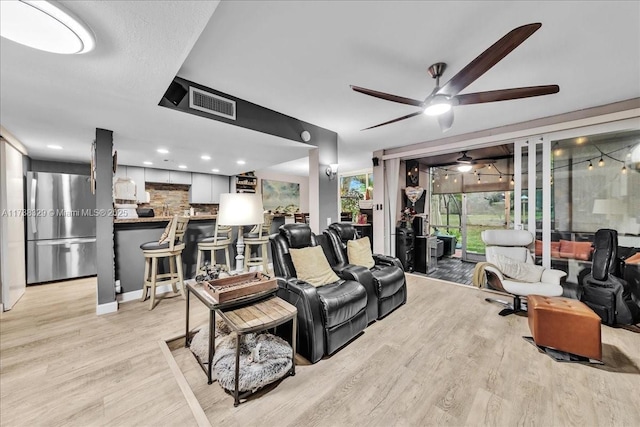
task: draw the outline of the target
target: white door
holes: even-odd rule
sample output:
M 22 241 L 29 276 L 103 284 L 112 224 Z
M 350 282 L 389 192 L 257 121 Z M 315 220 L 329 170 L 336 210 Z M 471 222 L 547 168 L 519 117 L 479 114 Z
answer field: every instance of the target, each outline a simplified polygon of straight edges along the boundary
M 25 291 L 26 286 L 25 269 L 25 232 L 23 212 L 24 208 L 23 157 L 21 153 L 2 139 L 0 143 L 0 208 L 2 212 L 0 219 L 0 280 L 2 284 L 2 302 L 4 311 L 11 309 Z

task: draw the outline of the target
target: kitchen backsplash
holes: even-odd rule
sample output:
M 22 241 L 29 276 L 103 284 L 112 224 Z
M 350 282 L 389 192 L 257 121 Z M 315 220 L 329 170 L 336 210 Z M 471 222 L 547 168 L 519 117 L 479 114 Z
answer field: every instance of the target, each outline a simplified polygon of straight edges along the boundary
M 218 205 L 213 205 L 189 204 L 189 185 L 168 184 L 156 183 L 146 183 L 144 191 L 149 192 L 150 198 L 150 203 L 142 203 L 138 205 L 140 207 L 153 209 L 156 216 L 161 216 L 163 212 L 163 208 L 166 204 L 169 210 L 168 215 L 181 214 L 192 206 L 196 212 L 209 213 L 217 213 Z

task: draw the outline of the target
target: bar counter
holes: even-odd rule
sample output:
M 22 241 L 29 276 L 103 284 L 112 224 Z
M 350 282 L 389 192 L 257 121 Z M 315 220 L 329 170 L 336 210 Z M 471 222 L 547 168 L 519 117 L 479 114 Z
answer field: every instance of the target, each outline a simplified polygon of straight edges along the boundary
M 147 242 L 158 241 L 162 233 L 172 217 L 155 216 L 155 217 L 128 219 L 114 219 L 114 236 L 115 270 L 116 280 L 120 280 L 121 292 L 126 293 L 142 290 L 144 271 L 144 257 L 140 245 Z M 197 242 L 203 238 L 213 236 L 216 222 L 216 215 L 197 215 L 191 217 L 184 237 L 185 247 L 182 253 L 184 279 L 194 278 L 196 274 L 197 248 Z M 233 227 L 232 239 L 234 243 L 230 247 L 231 268 L 235 270 L 236 244 L 238 227 Z M 284 217 L 275 217 L 271 229 L 271 233 L 275 233 L 284 222 Z M 223 251 L 216 251 L 216 264 L 224 264 L 225 260 Z M 160 272 L 168 272 L 168 262 L 159 262 Z M 245 233 L 251 228 L 247 226 L 243 228 Z M 210 259 L 207 252 L 204 259 Z

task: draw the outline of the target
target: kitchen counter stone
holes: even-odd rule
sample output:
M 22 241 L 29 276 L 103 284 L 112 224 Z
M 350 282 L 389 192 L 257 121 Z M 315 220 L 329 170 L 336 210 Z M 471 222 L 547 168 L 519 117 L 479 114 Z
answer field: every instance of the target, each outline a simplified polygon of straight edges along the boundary
M 164 222 L 168 222 L 174 217 L 170 216 L 157 216 L 153 217 L 126 218 L 115 218 L 114 221 L 115 224 L 124 223 L 141 223 Z M 189 217 L 190 221 L 205 220 L 213 220 L 217 218 L 217 215 L 197 215 Z

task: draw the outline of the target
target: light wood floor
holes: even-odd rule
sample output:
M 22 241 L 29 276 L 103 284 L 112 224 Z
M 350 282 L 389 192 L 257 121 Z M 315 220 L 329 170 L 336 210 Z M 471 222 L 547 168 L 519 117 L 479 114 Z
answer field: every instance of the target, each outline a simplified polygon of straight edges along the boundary
M 336 354 L 313 365 L 298 365 L 295 377 L 289 377 L 263 395 L 233 408 L 233 399 L 216 384 L 206 385 L 206 377 L 187 349 L 177 348 L 172 352 L 213 426 L 360 425 L 425 425 L 640 426 L 640 334 L 604 326 L 602 331 L 605 366 L 557 363 L 521 338 L 529 333 L 525 316 L 498 317 L 499 306 L 484 302 L 485 291 L 409 275 L 409 303 L 365 329 L 365 333 Z M 118 313 L 95 317 L 94 281 L 80 281 L 30 288 L 15 309 L 1 316 L 0 424 L 9 426 L 32 425 L 116 425 L 120 426 L 195 425 L 195 421 L 163 356 L 157 341 L 184 333 L 184 301 L 178 298 L 164 299 L 149 313 L 146 303 L 123 303 Z M 206 322 L 206 312 L 193 300 L 194 325 Z

